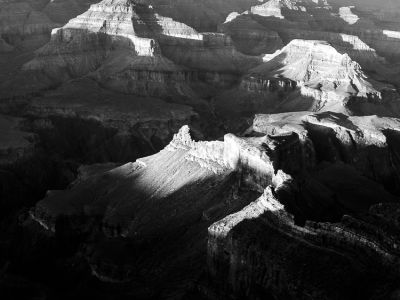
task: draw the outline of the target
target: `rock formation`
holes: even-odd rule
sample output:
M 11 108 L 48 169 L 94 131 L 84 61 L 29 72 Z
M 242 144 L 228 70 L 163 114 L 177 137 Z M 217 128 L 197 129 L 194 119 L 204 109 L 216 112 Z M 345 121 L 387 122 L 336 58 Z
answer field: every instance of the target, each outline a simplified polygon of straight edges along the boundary
M 393 58 L 397 34 L 395 28 L 386 29 L 371 15 L 359 14 L 360 20 L 351 24 L 342 19 L 349 15 L 348 7 L 355 16 L 358 8 L 342 3 L 328 3 L 324 1 L 267 1 L 256 5 L 251 1 L 235 1 L 228 5 L 218 2 L 211 4 L 204 0 L 199 3 L 199 10 L 193 13 L 200 19 L 190 22 L 179 12 L 187 10 L 189 4 L 178 1 L 174 6 L 164 6 L 157 1 L 136 1 L 130 2 L 122 1 L 100 1 L 59 29 L 53 29 L 50 42 L 38 50 L 34 58 L 24 64 L 19 75 L 6 77 L 1 85 L 1 98 L 8 100 L 18 98 L 28 99 L 60 87 L 70 79 L 84 80 L 88 77 L 98 83 L 100 87 L 119 93 L 132 94 L 136 96 L 160 98 L 166 101 L 190 105 L 198 112 L 229 118 L 232 110 L 242 118 L 258 112 L 279 112 L 289 110 L 332 110 L 349 114 L 366 115 L 376 112 L 389 116 L 396 116 L 398 112 L 397 94 L 394 87 L 397 83 L 398 68 L 387 62 Z M 308 81 L 300 74 L 305 71 L 313 72 L 313 63 L 317 61 L 317 53 L 323 57 L 335 54 L 334 67 L 326 60 L 316 63 L 322 73 Z M 217 26 L 220 33 L 199 31 L 204 25 L 192 23 L 202 22 L 214 6 L 216 11 L 210 22 Z M 272 92 L 264 93 L 265 88 L 259 87 L 258 81 L 263 81 L 273 79 Z M 295 74 L 280 74 L 278 66 L 271 69 L 271 64 L 287 64 L 282 68 L 293 69 Z M 296 65 L 293 61 L 308 51 L 312 52 L 312 58 Z M 334 75 L 322 68 L 335 68 Z M 51 12 L 48 8 L 57 4 L 48 4 L 45 12 Z M 293 59 L 280 60 L 287 54 Z M 239 12 L 224 13 L 237 8 Z M 274 59 L 266 54 L 276 53 Z M 319 40 L 311 48 L 312 40 Z M 297 47 L 296 43 L 310 46 Z M 348 67 L 338 67 L 342 62 Z M 243 120 L 238 127 L 243 128 Z M 325 40 L 329 45 L 323 46 Z
M 396 130 L 399 126 L 391 120 L 374 117 L 349 119 L 333 114 L 309 115 L 305 113 L 289 114 L 257 116 L 249 132 L 259 132 L 281 136 L 295 131 L 303 142 L 303 153 L 308 153 L 307 162 L 313 161 L 314 152 L 316 165 L 305 166 L 311 173 L 301 175 L 300 169 L 288 171 L 292 176 L 281 170 L 273 172 L 264 183 L 266 187 L 263 193 L 258 199 L 234 214 L 228 216 L 209 227 L 208 252 L 208 263 L 209 281 L 205 284 L 206 294 L 218 298 L 231 297 L 235 299 L 273 297 L 289 299 L 311 299 L 315 297 L 326 299 L 370 298 L 375 296 L 392 297 L 398 292 L 395 283 L 399 277 L 398 268 L 393 266 L 399 264 L 397 247 L 398 222 L 392 217 L 399 212 L 398 200 L 370 181 L 362 183 L 359 173 L 352 171 L 349 165 L 357 161 L 342 163 L 327 164 L 323 161 L 330 155 L 325 152 L 328 148 L 320 148 L 321 136 L 315 136 L 316 132 L 326 128 L 333 129 L 341 138 L 337 137 L 337 142 L 345 147 L 347 136 L 338 133 L 343 129 L 350 135 L 354 129 L 361 140 L 350 138 L 354 153 L 365 153 L 373 149 L 364 143 L 373 143 L 383 150 L 398 148 L 384 145 L 398 145 L 386 131 Z M 314 211 L 319 210 L 319 219 L 329 210 L 331 221 L 323 218 L 317 223 L 311 215 L 299 217 L 307 204 Z M 395 174 L 397 166 L 382 166 L 381 171 Z M 291 150 L 291 164 L 302 161 L 301 156 L 297 158 Z M 344 210 L 335 217 L 336 204 Z M 377 198 L 390 203 L 373 204 Z M 312 200 L 318 193 L 318 204 Z M 331 206 L 324 214 L 324 205 Z M 380 271 L 385 274 L 385 280 L 381 278 Z M 323 158 L 319 157 L 324 153 L 328 154 Z M 348 177 L 341 181 L 340 176 Z M 388 158 L 392 155 L 384 154 Z M 323 201 L 321 195 L 326 197 Z
M 271 0 L 256 6 L 251 7 L 243 12 L 237 12 L 229 18 L 229 21 L 233 21 L 239 16 L 247 15 L 266 27 L 270 30 L 277 31 L 286 44 L 292 39 L 286 32 L 290 29 L 306 31 L 311 35 L 310 39 L 315 39 L 311 36 L 316 32 L 331 32 L 348 34 L 358 36 L 365 42 L 378 51 L 380 55 L 387 57 L 388 59 L 395 60 L 398 55 L 398 41 L 393 34 L 389 35 L 385 34 L 386 31 L 398 31 L 398 25 L 395 20 L 396 15 L 390 16 L 388 12 L 380 13 L 373 10 L 365 9 L 365 6 L 356 1 L 304 1 L 294 0 L 286 1 L 276 0 Z M 382 16 L 385 15 L 386 19 Z
M 360 65 L 352 60 L 347 54 L 341 54 L 334 48 L 325 42 L 317 41 L 294 40 L 281 50 L 272 55 L 264 55 L 264 64 L 250 71 L 249 80 L 265 80 L 277 76 L 281 78 L 286 78 L 297 83 L 297 86 L 319 90 L 322 94 L 327 93 L 332 93 L 332 95 L 324 97 L 335 102 L 339 99 L 344 99 L 350 95 L 357 97 L 362 97 L 381 98 L 380 92 L 374 89 L 371 83 L 366 80 L 366 76 L 362 71 Z
M 352 25 L 356 23 L 359 19 L 359 17 L 352 12 L 352 8 L 355 8 L 353 7 L 340 7 L 339 10 L 339 14 L 341 18 L 349 24 Z
M 162 297 L 172 289 L 182 296 L 190 291 L 181 284 L 165 277 L 172 269 L 180 279 L 188 270 L 182 267 L 190 260 L 201 262 L 206 245 L 202 242 L 208 225 L 207 276 L 200 282 L 199 289 L 208 296 L 242 298 L 263 297 L 269 295 L 282 297 L 311 299 L 312 295 L 329 299 L 363 296 L 379 290 L 386 295 L 396 292 L 392 286 L 399 275 L 395 265 L 399 264 L 396 242 L 396 213 L 399 201 L 398 146 L 399 120 L 375 117 L 349 117 L 335 113 L 312 114 L 303 112 L 274 115 L 258 115 L 244 137 L 226 134 L 223 141 L 208 142 L 194 141 L 187 126 L 182 127 L 165 149 L 156 154 L 115 168 L 111 165 L 81 169 L 86 172 L 66 191 L 52 191 L 30 211 L 31 219 L 41 225 L 44 231 L 57 235 L 59 230 L 95 237 L 83 239 L 88 248 L 86 258 L 94 276 L 105 282 L 130 282 L 140 275 L 151 279 L 145 287 L 151 288 L 160 279 L 164 283 L 156 288 Z M 159 242 L 168 247 L 168 260 L 159 261 Z M 202 272 L 193 272 L 184 282 L 194 282 Z M 162 268 L 156 275 L 146 266 L 151 260 L 153 268 Z M 135 258 L 123 253 L 128 249 L 136 253 Z M 202 249 L 194 251 L 189 246 L 192 242 Z M 115 252 L 121 253 L 123 261 L 113 256 Z M 154 250 L 150 252 L 145 251 L 148 242 Z M 349 287 L 358 287 L 354 293 L 349 294 Z M 370 285 L 362 292 L 358 292 L 365 283 Z M 309 260 L 315 255 L 317 262 Z M 260 235 L 261 230 L 269 233 Z
M 400 38 L 399 7 L 396 1 L 347 0 L 66 0 L 0 0 L 0 295 L 5 290 L 9 299 L 28 298 L 165 299 L 396 299 L 399 294 L 399 270 L 400 116 Z
M 399 110 L 399 95 L 394 86 L 376 81 L 366 75 L 361 66 L 346 53 L 341 53 L 334 47 L 325 41 L 305 40 L 293 40 L 287 46 L 273 54 L 263 56 L 264 63 L 250 70 L 247 75 L 243 76 L 239 87 L 220 95 L 218 100 L 220 107 L 226 106 L 228 101 L 232 104 L 229 108 L 233 111 L 243 110 L 251 112 L 257 111 L 266 112 L 277 112 L 309 110 L 314 111 L 333 111 L 348 114 L 354 114 L 366 115 L 378 111 L 385 115 L 396 116 Z M 348 36 L 343 36 L 344 40 L 353 40 Z M 377 59 L 372 51 L 371 55 Z
M 164 296 L 172 291 L 177 295 L 186 293 L 188 284 L 197 280 L 203 262 L 207 227 L 224 214 L 242 206 L 242 201 L 251 196 L 250 192 L 236 192 L 231 184 L 235 177 L 233 171 L 224 163 L 223 142 L 193 142 L 187 127 L 183 127 L 166 148 L 153 156 L 139 159 L 133 163 L 125 164 L 117 168 L 96 168 L 97 172 L 88 172 L 93 175 L 81 177 L 68 191 L 53 191 L 31 211 L 32 218 L 46 229 L 58 236 L 60 228 L 59 221 L 63 217 L 68 224 L 65 230 L 77 230 L 90 235 L 95 234 L 95 228 L 100 225 L 103 238 L 87 245 L 87 258 L 93 274 L 101 280 L 116 282 L 135 281 L 138 275 L 144 277 L 148 283 L 140 287 L 150 297 L 154 293 L 162 292 Z M 112 255 L 114 251 L 121 252 L 122 261 Z M 124 251 L 133 251 L 137 253 L 134 258 Z M 145 250 L 151 243 L 152 254 Z M 230 196 L 233 192 L 236 196 L 232 204 Z M 147 268 L 146 264 L 151 261 L 154 268 Z M 176 276 L 167 278 L 172 271 Z M 198 272 L 189 272 L 193 268 L 197 268 Z M 176 241 L 171 245 L 170 240 Z
M 105 1 L 91 6 L 89 10 L 70 21 L 60 29 L 53 29 L 51 41 L 36 52 L 36 58 L 23 66 L 24 76 L 31 76 L 34 81 L 28 83 L 28 91 L 32 86 L 36 86 L 36 90 L 47 89 L 51 86 L 57 85 L 69 79 L 88 75 L 109 89 L 145 96 L 165 97 L 184 96 L 195 98 L 189 84 L 200 79 L 212 84 L 226 84 L 235 79 L 238 73 L 255 65 L 257 59 L 246 56 L 236 51 L 232 45 L 230 39 L 221 34 L 207 33 L 201 34 L 192 28 L 171 18 L 161 16 L 150 6 L 140 2 L 118 1 Z

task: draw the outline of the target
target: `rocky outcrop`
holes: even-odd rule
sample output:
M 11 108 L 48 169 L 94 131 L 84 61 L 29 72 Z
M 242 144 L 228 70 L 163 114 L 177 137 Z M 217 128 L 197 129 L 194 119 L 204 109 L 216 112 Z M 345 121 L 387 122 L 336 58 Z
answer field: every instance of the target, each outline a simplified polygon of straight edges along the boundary
M 352 12 L 352 8 L 355 8 L 353 7 L 340 7 L 339 10 L 339 16 L 345 21 L 349 24 L 352 25 L 356 23 L 359 19 L 359 17 Z
M 316 156 L 319 161 L 324 160 L 334 162 L 343 162 L 351 165 L 366 176 L 385 185 L 391 191 L 398 193 L 398 177 L 396 169 L 398 168 L 396 159 L 390 157 L 397 157 L 397 150 L 398 145 L 396 140 L 398 124 L 397 119 L 381 118 L 376 116 L 362 117 L 347 117 L 341 114 L 337 114 L 329 112 L 315 115 L 310 115 L 304 113 L 289 113 L 273 115 L 257 115 L 254 120 L 252 130 L 268 134 L 289 132 L 294 131 L 305 140 L 310 141 L 318 154 Z
M 233 11 L 242 11 L 246 9 L 250 6 L 259 3 L 257 0 L 235 0 L 227 2 L 224 0 L 203 0 L 199 1 L 195 0 L 177 0 L 171 5 L 167 5 L 162 1 L 145 1 L 151 4 L 156 11 L 161 15 L 166 16 L 190 26 L 201 32 L 215 32 L 217 29 L 219 24 L 223 23 L 227 15 Z
M 268 99 L 270 109 L 283 111 L 292 110 L 300 111 L 305 110 L 322 111 L 327 110 L 347 113 L 357 105 L 362 109 L 364 101 L 383 107 L 388 107 L 390 103 L 397 103 L 398 95 L 393 86 L 382 84 L 368 78 L 359 64 L 351 59 L 349 55 L 340 53 L 331 45 L 322 41 L 294 40 L 281 50 L 271 55 L 265 55 L 263 64 L 249 71 L 248 75 L 243 77 L 240 88 L 253 94 L 253 102 L 257 100 L 261 103 Z M 249 101 L 244 96 L 241 101 Z M 351 99 L 352 104 L 348 103 Z
M 188 98 L 196 98 L 190 86 L 193 82 L 204 81 L 209 84 L 225 86 L 237 80 L 238 73 L 256 64 L 257 59 L 248 57 L 236 51 L 229 38 L 222 34 L 210 33 L 201 34 L 192 28 L 171 18 L 162 16 L 150 5 L 139 2 L 105 0 L 97 4 L 92 5 L 88 11 L 71 20 L 63 27 L 52 31 L 51 41 L 36 52 L 36 57 L 22 67 L 27 77 L 29 75 L 35 83 L 29 82 L 27 89 L 34 87 L 38 90 L 49 89 L 69 79 L 89 76 L 97 81 L 104 87 L 121 92 L 144 96 Z M 26 93 L 24 88 L 19 91 Z
M 374 117 L 349 117 L 335 113 L 312 114 L 304 112 L 273 115 L 257 115 L 252 126 L 242 138 L 228 133 L 222 141 L 195 141 L 188 126 L 183 126 L 168 145 L 158 153 L 121 166 L 103 165 L 82 168 L 77 181 L 64 191 L 52 191 L 30 211 L 31 218 L 46 231 L 56 235 L 60 232 L 78 232 L 87 250 L 85 257 L 91 266 L 92 274 L 102 281 L 122 283 L 133 280 L 138 273 L 149 279 L 148 287 L 154 288 L 157 282 L 166 282 L 156 288 L 163 296 L 170 288 L 184 295 L 188 289 L 171 279 L 170 273 L 193 283 L 201 274 L 192 270 L 201 264 L 206 246 L 203 241 L 208 227 L 208 279 L 201 281 L 200 291 L 215 298 L 250 298 L 268 296 L 309 299 L 309 294 L 331 299 L 347 296 L 350 287 L 370 283 L 365 295 L 384 286 L 384 282 L 394 282 L 399 262 L 395 242 L 397 232 L 391 232 L 386 214 L 392 209 L 390 220 L 395 220 L 399 181 L 397 160 L 399 145 L 397 139 L 398 120 Z M 148 262 L 161 268 L 156 275 L 148 270 Z M 168 259 L 157 250 L 148 251 L 147 244 L 153 249 L 168 249 Z M 188 271 L 184 267 L 187 258 L 195 262 Z M 382 291 L 386 295 L 394 291 L 390 286 Z M 134 259 L 125 252 L 135 252 Z M 310 257 L 318 257 L 316 264 Z M 333 283 L 329 278 L 337 278 Z
M 53 30 L 51 41 L 37 52 L 36 58 L 24 66 L 25 73 L 44 74 L 49 85 L 59 84 L 68 79 L 84 76 L 91 72 L 95 71 L 91 76 L 107 87 L 125 92 L 131 92 L 141 95 L 159 96 L 162 92 L 158 90 L 166 87 L 166 79 L 173 86 L 176 80 L 182 80 L 182 70 L 171 62 L 161 56 L 159 46 L 156 40 L 147 37 L 149 30 L 134 10 L 134 5 L 125 1 L 103 1 L 92 6 L 87 12 L 70 21 L 62 28 Z M 183 80 L 187 79 L 183 75 Z
M 223 142 L 196 142 L 192 140 L 188 129 L 185 125 L 175 136 L 170 144 L 159 153 L 116 168 L 97 166 L 91 169 L 78 179 L 68 190 L 50 192 L 30 213 L 33 220 L 49 232 L 58 235 L 60 230 L 88 235 L 101 235 L 100 239 L 95 238 L 95 243 L 83 240 L 88 250 L 85 256 L 90 265 L 94 275 L 102 281 L 113 282 L 122 282 L 135 280 L 137 274 L 147 279 L 143 289 L 151 289 L 164 296 L 173 291 L 174 294 L 184 294 L 200 274 L 203 263 L 207 227 L 221 216 L 238 209 L 248 197 L 252 198 L 252 192 L 239 190 L 231 184 L 236 180 L 233 170 L 223 162 Z M 156 273 L 146 266 L 150 259 L 157 269 Z M 146 250 L 149 241 L 158 250 L 150 252 Z M 133 257 L 125 252 L 132 250 L 137 254 Z M 114 252 L 120 252 L 119 258 L 115 257 Z M 230 199 L 231 194 L 235 194 L 235 200 Z M 102 228 L 99 233 L 96 228 Z M 177 276 L 170 276 L 171 272 Z M 192 273 L 193 268 L 198 270 Z
M 379 229 L 385 222 L 386 213 L 376 213 L 382 206 L 387 213 L 392 209 L 398 211 L 398 204 L 376 206 L 366 215 L 358 218 L 346 217 L 338 224 L 324 224 L 308 223 L 304 228 L 294 225 L 293 216 L 287 213 L 279 199 L 279 193 L 268 187 L 263 196 L 239 212 L 212 225 L 209 229 L 209 241 L 208 248 L 210 276 L 218 288 L 217 298 L 231 297 L 239 299 L 269 296 L 280 297 L 287 299 L 311 299 L 315 297 L 322 299 L 350 299 L 354 297 L 371 297 L 379 286 L 385 285 L 385 281 L 394 282 L 399 275 L 396 267 L 399 263 L 395 240 L 386 241 L 381 238 L 389 233 L 390 229 Z M 396 293 L 395 289 L 387 288 L 383 293 L 389 296 Z M 389 221 L 388 226 L 397 226 Z M 357 293 L 354 287 L 360 287 Z M 377 273 L 384 275 L 384 280 Z M 368 288 L 364 285 L 369 282 Z
M 309 87 L 315 86 L 322 91 L 327 90 L 335 91 L 339 94 L 344 93 L 348 93 L 358 95 L 361 97 L 372 96 L 380 97 L 379 92 L 373 89 L 370 83 L 366 81 L 366 75 L 362 73 L 361 67 L 356 62 L 352 61 L 348 55 L 337 52 L 334 47 L 325 42 L 317 41 L 294 40 L 280 51 L 272 55 L 266 55 L 264 58 L 265 66 L 258 67 L 252 71 L 256 75 L 264 72 L 264 70 L 269 70 L 270 66 L 279 68 L 281 63 L 282 67 L 280 75 Z M 305 53 L 305 58 L 301 58 Z
M 171 244 L 171 249 L 182 251 L 190 241 L 202 244 L 202 254 L 205 249 L 204 239 L 198 239 L 198 234 L 205 237 L 207 226 L 221 217 L 240 208 L 258 193 L 249 191 L 248 186 L 255 190 L 269 182 L 278 182 L 282 175 L 273 173 L 273 165 L 285 165 L 284 160 L 290 151 L 297 151 L 299 144 L 295 136 L 286 136 L 276 139 L 267 137 L 259 138 L 240 139 L 232 135 L 226 135 L 224 142 L 195 142 L 191 137 L 188 126 L 184 126 L 174 137 L 169 145 L 159 153 L 116 168 L 108 165 L 98 165 L 81 169 L 82 174 L 66 191 L 51 191 L 30 213 L 32 219 L 46 230 L 57 234 L 59 221 L 64 224 L 63 230 L 70 230 L 90 235 L 96 233 L 95 226 L 101 226 L 107 244 L 116 251 L 124 244 L 135 241 L 138 253 L 144 260 L 150 259 L 147 253 L 140 251 L 148 239 L 155 240 L 162 236 L 171 238 L 189 226 L 194 234 L 184 234 Z M 120 277 L 120 273 L 130 274 L 135 267 L 141 267 L 134 261 L 127 261 L 121 265 L 112 257 L 105 258 L 112 266 L 103 268 L 96 260 L 102 260 L 103 246 L 99 242 L 88 257 L 98 278 L 117 281 L 130 280 L 130 276 Z M 270 151 L 271 159 L 265 154 L 263 149 Z M 164 267 L 168 269 L 175 266 L 169 263 Z M 157 221 L 150 216 L 161 216 Z M 250 172 L 256 167 L 258 172 Z M 155 253 L 154 259 L 160 259 Z
M 285 14 L 289 19 L 293 18 L 293 12 L 307 12 L 307 6 L 315 7 L 320 4 L 323 6 L 328 4 L 324 1 L 300 0 L 271 0 L 259 5 L 251 7 L 250 12 L 257 15 L 264 17 L 273 17 L 281 19 L 285 19 Z
M 123 1 L 103 1 L 98 4 L 92 5 L 88 11 L 74 19 L 70 20 L 63 28 L 52 30 L 52 38 L 49 44 L 40 49 L 36 59 L 25 65 L 25 70 L 42 70 L 52 78 L 78 77 L 86 74 L 98 68 L 109 55 L 108 52 L 112 50 L 113 45 L 118 45 L 126 48 L 131 57 L 136 55 L 147 56 L 154 56 L 157 51 L 157 45 L 155 41 L 151 39 L 139 37 L 135 31 L 131 19 L 135 17 L 132 6 Z
M 0 110 L 23 118 L 0 117 L 0 165 L 0 218 L 7 216 L 0 228 L 9 238 L 0 237 L 0 266 L 11 257 L 11 268 L 49 285 L 50 298 L 67 291 L 63 297 L 78 298 L 89 295 L 95 298 L 188 299 L 206 298 L 227 299 L 387 299 L 398 294 L 398 225 L 400 185 L 400 123 L 395 117 L 400 114 L 397 59 L 399 53 L 398 14 L 394 11 L 342 0 L 321 1 L 315 0 L 186 0 L 22 1 L 6 0 L 0 6 L 0 56 Z M 31 51 L 49 40 L 34 55 Z M 15 225 L 6 224 L 13 218 Z
M 356 297 L 371 298 L 378 292 L 389 297 L 396 294 L 395 283 L 399 276 L 398 269 L 399 259 L 397 245 L 398 225 L 393 218 L 399 211 L 399 199 L 389 194 L 374 183 L 358 181 L 356 172 L 336 187 L 334 182 L 341 176 L 349 176 L 349 167 L 340 164 L 333 167 L 320 162 L 335 156 L 326 152 L 332 145 L 321 149 L 322 138 L 314 136 L 316 129 L 311 123 L 329 127 L 342 136 L 332 143 L 345 147 L 347 137 L 339 133 L 341 127 L 349 136 L 355 129 L 357 133 L 351 139 L 352 145 L 358 145 L 351 151 L 360 156 L 352 162 L 344 162 L 358 168 L 356 161 L 369 150 L 372 157 L 376 155 L 369 145 L 374 144 L 381 148 L 386 158 L 392 156 L 386 150 L 399 147 L 385 145 L 384 132 L 397 126 L 391 119 L 369 118 L 344 118 L 334 114 L 309 115 L 305 113 L 274 115 L 260 115 L 255 118 L 253 126 L 247 134 L 254 136 L 256 132 L 279 136 L 292 132 L 296 133 L 308 148 L 308 155 L 315 153 L 315 157 L 309 156 L 308 160 L 316 164 L 288 171 L 292 176 L 281 170 L 269 174 L 270 181 L 263 181 L 265 190 L 259 198 L 239 211 L 224 218 L 209 227 L 208 252 L 208 280 L 201 286 L 205 294 L 216 299 L 231 298 L 235 299 L 271 297 L 290 299 L 311 299 L 315 297 L 323 299 L 350 299 Z M 329 210 L 332 218 L 337 203 L 345 210 L 331 221 L 301 221 L 299 214 L 308 204 L 316 212 L 319 205 L 332 205 Z M 304 192 L 312 186 L 318 195 L 317 202 L 312 204 L 312 193 Z M 334 201 L 328 199 L 331 192 L 342 190 L 333 194 Z M 343 194 L 344 182 L 350 183 Z M 363 292 L 359 293 L 355 286 L 363 287 Z M 257 174 L 259 169 L 253 166 L 252 171 Z M 328 172 L 333 176 L 324 179 Z M 376 195 L 368 200 L 369 193 Z M 363 201 L 357 202 L 362 193 Z M 351 130 L 353 122 L 358 125 Z M 392 179 L 398 178 L 394 171 Z M 346 192 L 350 197 L 342 198 Z M 335 174 L 335 167 L 341 174 Z M 320 210 L 319 219 L 324 214 Z M 288 161 L 292 155 L 283 160 Z M 393 172 L 397 167 L 392 165 Z M 381 201 L 386 204 L 375 204 Z
M 368 71 L 369 70 L 376 69 L 378 73 L 384 76 L 391 72 L 388 68 L 381 70 L 387 63 L 384 58 L 379 56 L 374 49 L 361 40 L 358 36 L 341 33 L 320 31 L 313 31 L 294 29 L 289 29 L 285 31 L 285 36 L 290 40 L 298 39 L 309 40 L 324 40 L 328 42 L 339 52 L 343 54 L 346 53 L 355 61 Z
M 286 44 L 294 38 L 287 35 L 287 30 L 295 30 L 308 31 L 310 35 L 309 39 L 322 39 L 312 36 L 320 32 L 340 33 L 358 36 L 371 47 L 377 50 L 380 55 L 391 60 L 395 61 L 398 54 L 398 39 L 395 38 L 396 34 L 385 34 L 385 32 L 392 31 L 397 31 L 398 26 L 395 15 L 391 16 L 388 10 L 380 11 L 376 8 L 353 1 L 317 1 L 277 1 L 273 0 L 253 7 L 249 10 L 236 14 L 232 20 L 236 19 L 240 16 L 248 16 L 270 30 L 275 30 Z M 355 8 L 353 4 L 357 4 Z M 360 16 L 357 16 L 358 11 Z

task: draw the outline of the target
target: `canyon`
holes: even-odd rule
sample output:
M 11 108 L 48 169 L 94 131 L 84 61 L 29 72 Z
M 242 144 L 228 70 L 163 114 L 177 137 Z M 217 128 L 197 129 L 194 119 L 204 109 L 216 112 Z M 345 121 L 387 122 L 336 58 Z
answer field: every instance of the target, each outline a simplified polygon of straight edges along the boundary
M 108 299 L 398 299 L 400 294 L 399 252 L 400 176 L 400 5 L 397 1 L 325 0 L 86 0 L 0 0 L 0 265 L 0 293 L 7 299 L 64 299 L 90 297 Z
M 148 293 L 144 297 L 152 297 L 151 291 L 163 298 L 173 292 L 175 297 L 187 297 L 191 286 L 195 286 L 205 259 L 208 263 L 207 275 L 198 285 L 198 292 L 223 298 L 232 297 L 236 299 L 260 297 L 271 293 L 277 297 L 296 299 L 312 294 L 327 299 L 366 297 L 377 291 L 387 296 L 396 293 L 396 281 L 399 275 L 393 266 L 399 263 L 397 251 L 399 199 L 398 159 L 399 155 L 399 121 L 387 118 L 371 117 L 350 117 L 336 113 L 313 114 L 302 112 L 267 115 L 257 115 L 244 137 L 226 134 L 223 141 L 195 141 L 191 138 L 189 126 L 183 126 L 168 145 L 158 153 L 120 166 L 97 165 L 80 169 L 81 175 L 66 191 L 52 191 L 31 210 L 24 226 L 31 227 L 36 223 L 52 237 L 59 234 L 77 236 L 85 243 L 83 255 L 92 273 L 102 281 L 121 283 L 146 279 L 140 286 Z M 207 228 L 208 232 L 207 256 L 197 249 L 206 248 Z M 326 280 L 335 272 L 335 281 Z M 124 251 L 135 251 L 134 258 Z M 168 278 L 169 271 L 177 275 L 173 278 Z M 199 270 L 193 273 L 183 266 Z M 362 288 L 367 282 L 369 288 Z

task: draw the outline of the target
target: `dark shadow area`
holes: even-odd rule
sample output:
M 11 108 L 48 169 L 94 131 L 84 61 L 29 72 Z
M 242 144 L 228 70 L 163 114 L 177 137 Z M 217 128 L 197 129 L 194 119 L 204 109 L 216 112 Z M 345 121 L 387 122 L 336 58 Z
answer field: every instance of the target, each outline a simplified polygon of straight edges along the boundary
M 182 297 L 194 287 L 205 266 L 207 229 L 209 225 L 228 214 L 238 210 L 258 197 L 258 193 L 236 189 L 236 175 L 232 173 L 217 176 L 211 173 L 206 176 L 201 175 L 204 171 L 198 170 L 200 178 L 193 181 L 189 179 L 168 195 L 154 194 L 157 190 L 167 188 L 173 184 L 159 177 L 165 176 L 169 177 L 177 176 L 169 173 L 150 176 L 154 182 L 148 182 L 147 168 L 130 171 L 131 165 L 126 165 L 117 170 L 100 174 L 79 182 L 68 190 L 50 194 L 48 199 L 43 200 L 39 206 L 47 206 L 52 212 L 59 208 L 57 202 L 61 205 L 61 210 L 55 221 L 55 234 L 50 234 L 29 218 L 21 216 L 19 225 L 14 228 L 14 238 L 6 249 L 19 249 L 3 257 L 9 259 L 9 266 L 5 274 L 25 277 L 41 284 L 35 287 L 50 299 L 64 299 L 94 296 L 100 299 L 126 299 L 130 297 L 137 299 L 161 299 Z M 51 218 L 35 212 L 37 216 L 48 222 L 53 222 Z M 68 216 L 62 213 L 69 207 L 75 211 Z M 19 286 L 11 283 L 9 288 L 11 292 Z M 130 231 L 123 237 L 119 236 L 127 229 Z M 158 186 L 160 182 L 167 187 Z M 102 278 L 102 283 L 96 276 Z M 131 224 L 124 222 L 128 219 Z
M 362 242 L 349 240 L 340 235 L 330 235 L 325 232 L 334 231 L 334 226 L 310 228 L 306 233 L 290 226 L 291 220 L 285 219 L 286 211 L 267 212 L 255 219 L 243 221 L 230 232 L 228 238 L 215 245 L 216 250 L 209 262 L 209 276 L 208 281 L 218 298 L 234 297 L 234 299 L 256 299 L 260 297 L 265 299 L 299 299 L 311 293 L 330 299 L 370 299 L 375 295 L 382 299 L 389 298 L 396 289 L 398 280 L 397 271 L 393 270 L 392 265 L 383 264 L 379 255 L 372 248 L 363 248 Z M 235 245 L 234 252 L 229 246 L 229 241 Z M 361 217 L 358 224 L 356 220 L 354 226 L 362 226 Z M 349 229 L 351 225 L 343 225 Z M 379 221 L 374 224 L 379 227 Z

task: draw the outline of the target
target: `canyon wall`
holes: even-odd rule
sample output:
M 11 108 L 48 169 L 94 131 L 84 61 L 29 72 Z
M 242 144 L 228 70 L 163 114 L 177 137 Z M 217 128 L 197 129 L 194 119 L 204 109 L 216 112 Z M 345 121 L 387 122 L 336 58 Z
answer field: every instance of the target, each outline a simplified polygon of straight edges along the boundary
M 393 217 L 399 210 L 399 199 L 381 192 L 373 205 L 367 198 L 361 200 L 366 202 L 364 208 L 359 207 L 351 215 L 337 216 L 336 222 L 306 221 L 300 226 L 297 206 L 307 205 L 311 199 L 302 192 L 310 175 L 305 175 L 304 171 L 313 173 L 316 166 L 308 166 L 308 169 L 300 168 L 289 171 L 292 176 L 276 169 L 266 175 L 269 180 L 263 181 L 261 186 L 259 180 L 251 177 L 248 187 L 258 189 L 263 186 L 265 190 L 259 198 L 241 210 L 222 219 L 209 227 L 208 250 L 208 280 L 200 289 L 210 298 L 221 299 L 228 297 L 235 299 L 273 297 L 289 299 L 347 299 L 377 297 L 384 295 L 391 297 L 397 294 L 395 281 L 399 278 L 398 268 L 393 266 L 399 264 L 397 239 L 398 223 Z M 320 164 L 322 154 L 326 160 L 330 154 L 326 152 L 332 145 L 322 149 L 317 143 L 324 143 L 314 136 L 312 123 L 335 131 L 341 148 L 357 146 L 350 151 L 359 158 L 345 162 L 357 166 L 366 150 L 372 156 L 376 155 L 369 145 L 376 145 L 387 159 L 392 156 L 385 149 L 389 142 L 383 133 L 397 126 L 388 120 L 378 119 L 339 119 L 338 116 L 324 117 L 323 114 L 304 117 L 304 113 L 261 116 L 256 117 L 252 128 L 247 134 L 253 131 L 279 135 L 284 135 L 291 131 L 308 141 L 308 155 L 315 153 L 315 163 L 318 168 L 331 168 Z M 357 135 L 351 137 L 350 121 L 355 123 L 359 129 Z M 253 174 L 259 174 L 258 165 L 245 164 Z M 382 164 L 379 171 L 386 172 L 388 167 L 394 171 L 397 167 Z M 232 151 L 230 161 L 239 156 L 240 151 Z M 323 182 L 323 177 L 313 182 L 314 188 Z M 341 134 L 339 128 L 348 128 L 346 134 Z M 290 148 L 292 156 L 283 160 L 293 159 L 293 151 L 297 148 Z M 335 190 L 331 183 L 331 191 L 326 190 L 325 194 Z M 391 179 L 399 178 L 392 172 Z M 341 194 L 334 197 L 340 202 Z M 239 172 L 246 173 L 237 165 Z M 300 157 L 292 161 L 302 161 Z M 357 190 L 365 186 L 353 187 Z M 335 214 L 332 206 L 330 214 Z M 353 200 L 347 199 L 347 205 Z M 350 185 L 345 188 L 350 191 Z

